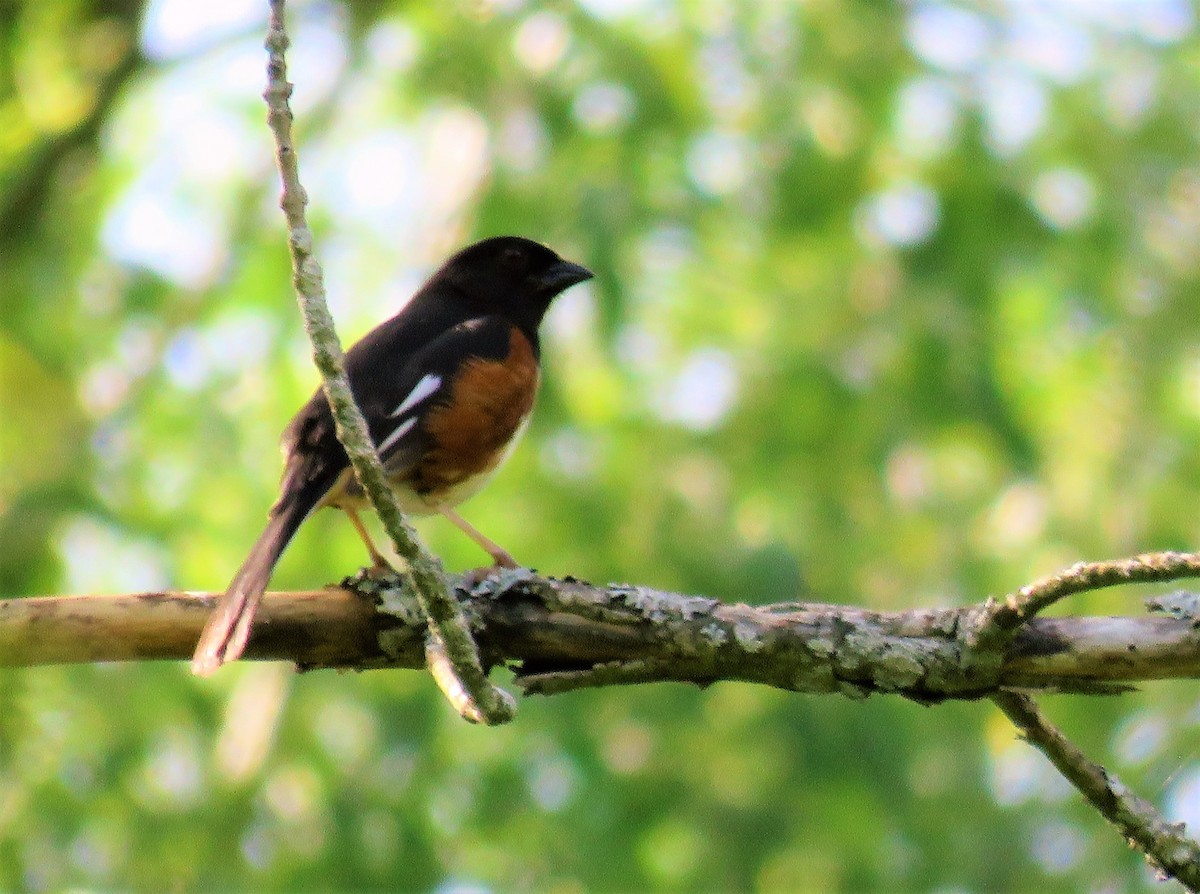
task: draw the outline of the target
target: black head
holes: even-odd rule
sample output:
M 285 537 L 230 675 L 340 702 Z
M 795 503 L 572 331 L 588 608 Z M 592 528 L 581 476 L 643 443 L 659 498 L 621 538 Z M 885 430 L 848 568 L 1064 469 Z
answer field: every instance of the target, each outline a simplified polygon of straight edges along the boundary
M 432 280 L 449 284 L 486 312 L 503 314 L 531 333 L 536 329 L 552 300 L 568 287 L 591 278 L 593 274 L 583 266 L 564 260 L 548 247 L 523 237 L 500 236 L 483 240 L 461 250 L 447 261 Z

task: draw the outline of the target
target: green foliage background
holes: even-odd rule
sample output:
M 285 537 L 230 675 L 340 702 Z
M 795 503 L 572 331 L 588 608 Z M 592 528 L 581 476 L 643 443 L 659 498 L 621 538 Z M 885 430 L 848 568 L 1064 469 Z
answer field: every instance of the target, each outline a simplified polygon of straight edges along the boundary
M 1200 496 L 1200 169 L 1197 165 L 1200 63 L 1194 7 L 1182 2 L 598 2 L 377 3 L 296 4 L 292 64 L 304 176 L 341 332 L 351 339 L 394 311 L 439 258 L 474 237 L 504 232 L 538 237 L 597 271 L 595 283 L 560 300 L 545 328 L 546 385 L 530 434 L 502 474 L 465 514 L 520 558 L 547 573 L 636 582 L 754 603 L 807 597 L 894 609 L 976 601 L 1081 559 L 1197 545 Z M 741 686 L 637 688 L 523 702 L 515 725 L 481 730 L 459 722 L 420 673 L 294 674 L 278 666 L 237 666 L 206 682 L 172 665 L 0 670 L 0 890 L 115 889 L 545 891 L 1140 890 L 1154 886 L 1140 863 L 985 703 L 923 708 L 893 700 L 812 699 Z M 293 302 L 261 93 L 263 10 L 248 3 L 179 38 L 172 25 L 209 4 L 66 0 L 0 4 L 0 595 L 224 587 L 275 494 L 277 433 L 314 384 Z M 1115 700 L 1049 699 L 1048 708 L 1084 746 L 1178 818 L 1200 820 L 1199 703 L 1183 682 Z M 363 557 L 351 530 L 332 512 L 308 524 L 278 570 L 278 586 L 313 587 L 352 571 Z M 420 527 L 454 569 L 479 564 L 476 548 L 442 522 Z M 1078 612 L 1137 611 L 1125 594 L 1075 600 Z

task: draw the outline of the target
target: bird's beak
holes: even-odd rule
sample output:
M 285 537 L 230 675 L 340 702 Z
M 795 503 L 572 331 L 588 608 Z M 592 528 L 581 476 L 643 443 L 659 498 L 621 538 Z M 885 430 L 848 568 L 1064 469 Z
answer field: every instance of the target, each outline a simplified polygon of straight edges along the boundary
M 540 292 L 547 295 L 556 295 L 571 286 L 589 279 L 593 278 L 594 274 L 586 268 L 578 264 L 564 260 L 560 260 L 538 276 L 537 285 Z

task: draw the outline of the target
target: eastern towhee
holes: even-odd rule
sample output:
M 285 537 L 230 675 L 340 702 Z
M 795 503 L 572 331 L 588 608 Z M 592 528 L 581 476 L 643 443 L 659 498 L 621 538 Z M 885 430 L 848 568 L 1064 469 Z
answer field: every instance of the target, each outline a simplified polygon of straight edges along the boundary
M 495 237 L 471 245 L 450 258 L 396 315 L 367 334 L 346 353 L 347 376 L 403 512 L 413 515 L 443 514 L 489 553 L 497 566 L 518 567 L 512 557 L 455 513 L 452 507 L 478 492 L 506 457 L 529 418 L 540 379 L 538 327 L 552 300 L 566 288 L 592 277 L 591 272 L 538 243 L 520 237 Z M 378 568 L 387 564 L 370 539 L 356 512 L 367 503 L 337 436 L 325 394 L 319 389 L 285 429 L 282 440 L 285 463 L 279 498 L 270 510 L 268 523 L 207 622 L 194 654 L 192 670 L 204 676 L 240 656 L 248 640 L 252 618 L 280 555 L 304 520 L 322 506 L 336 506 L 348 515 Z

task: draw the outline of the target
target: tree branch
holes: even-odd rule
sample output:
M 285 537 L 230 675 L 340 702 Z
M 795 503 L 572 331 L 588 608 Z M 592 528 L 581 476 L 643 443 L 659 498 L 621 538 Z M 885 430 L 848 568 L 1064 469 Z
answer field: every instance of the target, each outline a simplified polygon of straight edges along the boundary
M 1103 562 L 1079 563 L 1064 571 L 1038 580 L 1025 586 L 989 607 L 987 623 L 1002 632 L 1010 632 L 1066 596 L 1126 583 L 1148 583 L 1200 576 L 1200 555 L 1190 553 L 1162 552 Z
M 1200 642 L 1194 593 L 1147 600 L 1168 617 L 1077 617 L 1024 619 L 997 639 L 978 634 L 989 629 L 995 601 L 963 608 L 885 612 L 818 603 L 789 603 L 757 607 L 627 585 L 597 586 L 572 579 L 554 580 L 521 570 L 505 572 L 468 591 L 460 586 L 456 594 L 480 648 L 482 667 L 509 666 L 526 694 L 554 694 L 587 687 L 669 681 L 706 685 L 720 681 L 750 682 L 798 692 L 864 697 L 891 692 L 929 705 L 949 699 L 992 698 L 1027 737 L 1156 866 L 1196 891 L 1200 880 L 1200 847 L 1066 740 L 1017 689 L 1088 694 L 1114 694 L 1144 680 L 1200 676 Z M 461 691 L 436 638 L 429 637 L 421 604 L 404 580 L 384 581 L 362 576 L 322 591 L 266 594 L 246 654 L 248 658 L 293 660 L 303 668 L 430 668 L 449 699 L 469 718 L 473 705 Z M 0 600 L 0 666 L 127 660 L 185 659 L 219 594 L 144 593 L 114 596 L 69 596 Z M 1162 554 L 1117 562 L 1079 565 L 1046 581 L 1045 590 L 1080 590 L 1145 579 L 1163 580 L 1200 575 L 1196 555 Z
M 429 618 L 429 662 L 444 693 L 467 720 L 497 724 L 513 718 L 513 701 L 487 680 L 463 615 L 446 586 L 441 562 L 422 546 L 414 529 L 403 519 L 360 410 L 355 401 L 344 370 L 344 357 L 326 301 L 322 270 L 313 253 L 313 239 L 304 214 L 307 197 L 299 179 L 296 152 L 292 137 L 291 84 L 287 82 L 285 53 L 289 43 L 284 24 L 284 0 L 271 0 L 268 34 L 268 85 L 264 95 L 268 108 L 268 124 L 273 135 L 283 190 L 280 204 L 287 220 L 295 290 L 338 433 L 356 475 L 400 555 L 408 562 L 408 572 L 424 618 Z
M 1154 806 L 1131 791 L 1100 765 L 1090 760 L 1044 717 L 1031 697 L 1009 691 L 1003 691 L 993 696 L 993 700 L 1017 727 L 1028 741 L 1044 753 L 1059 771 L 1085 796 L 1092 805 L 1130 841 L 1161 874 L 1175 878 L 1193 892 L 1200 890 L 1200 845 L 1185 836 L 1184 824 L 1167 823 Z
M 1138 681 L 1200 677 L 1200 636 L 1191 619 L 1171 617 L 1099 617 L 1037 618 L 1018 631 L 990 677 L 979 676 L 962 636 L 978 607 L 887 612 L 819 603 L 790 603 L 755 607 L 626 585 L 598 586 L 578 581 L 546 579 L 526 572 L 508 572 L 469 591 L 456 591 L 487 666 L 510 665 L 527 693 L 551 694 L 579 688 L 640 682 L 675 681 L 705 685 L 722 680 L 752 682 L 798 692 L 859 696 L 892 692 L 927 703 L 990 696 L 1003 687 L 1087 694 L 1110 694 Z M 63 596 L 0 600 L 0 666 L 83 662 L 186 659 L 218 594 L 157 592 L 110 596 Z M 291 660 L 306 668 L 419 668 L 425 666 L 425 622 L 414 596 L 397 581 L 395 587 L 366 579 L 318 591 L 267 593 L 246 653 L 250 659 Z

